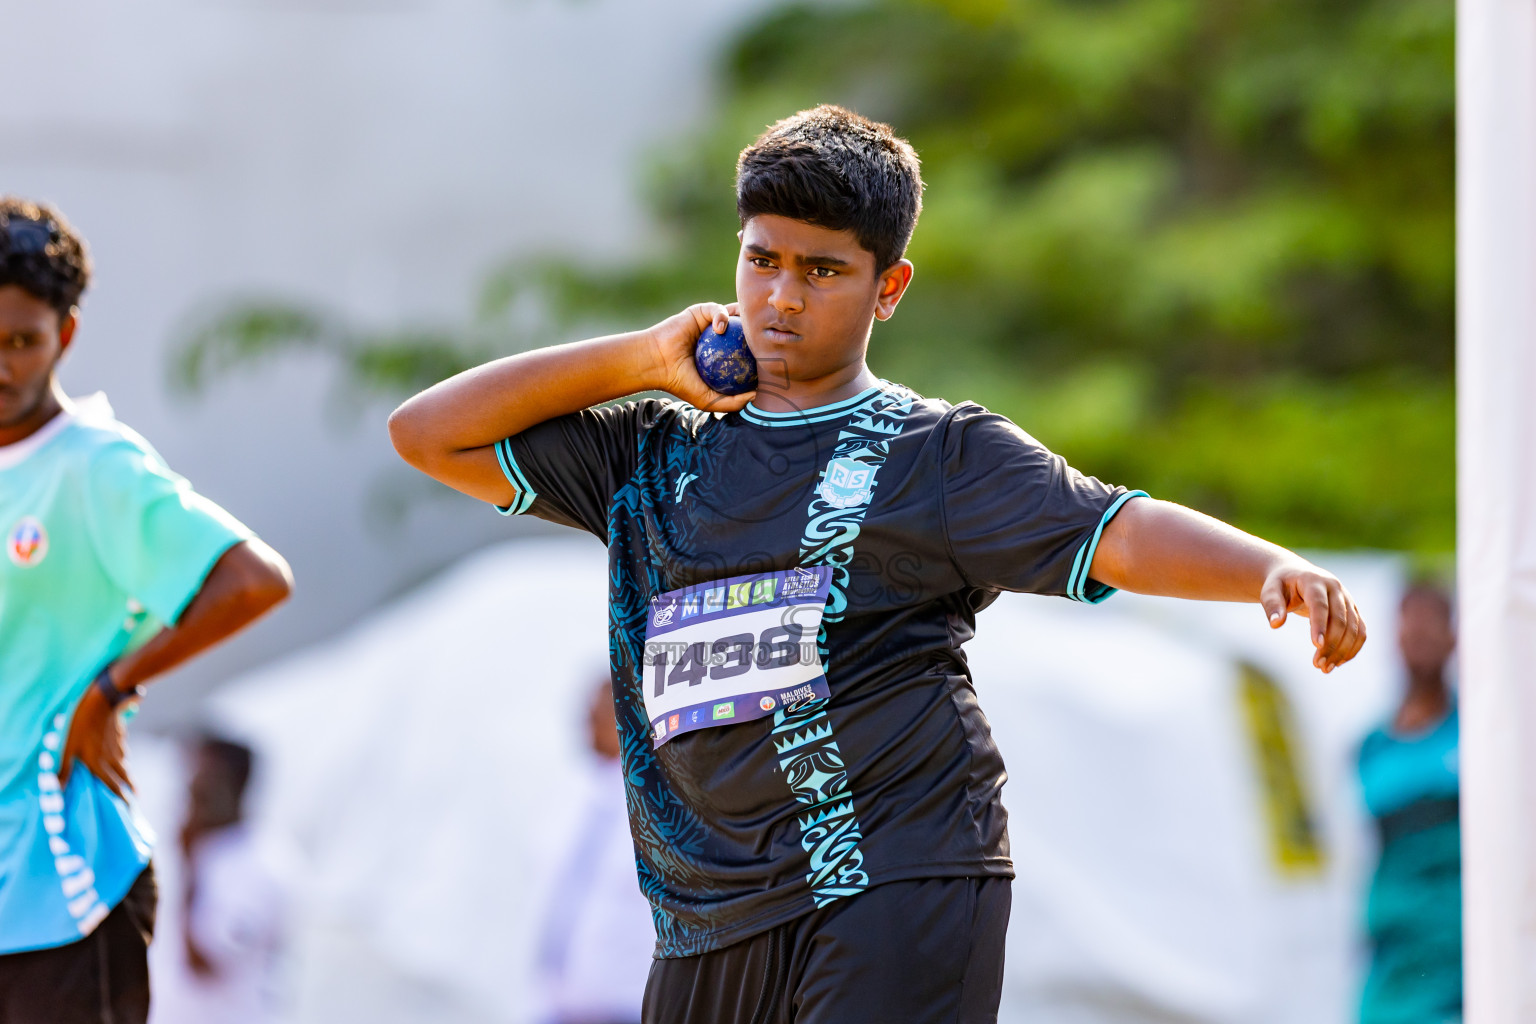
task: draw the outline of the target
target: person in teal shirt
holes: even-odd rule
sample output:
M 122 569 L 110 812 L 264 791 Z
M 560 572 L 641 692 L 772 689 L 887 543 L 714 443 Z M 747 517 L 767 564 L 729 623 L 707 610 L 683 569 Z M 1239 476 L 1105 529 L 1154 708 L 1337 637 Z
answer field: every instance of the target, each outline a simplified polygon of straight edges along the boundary
M 288 596 L 292 578 L 282 557 L 168 468 L 147 441 L 116 420 L 103 395 L 72 402 L 58 384 L 56 368 L 78 333 L 78 303 L 92 271 L 85 243 L 55 209 L 12 197 L 0 197 L 0 619 L 0 1020 L 45 1024 L 136 1024 L 148 1018 L 149 994 L 146 953 L 153 927 L 155 891 L 150 863 L 152 836 L 139 814 L 126 767 L 123 714 L 147 681 L 230 635 Z
M 1420 585 L 1409 589 L 1400 606 L 1399 645 L 1408 675 L 1407 691 L 1392 720 L 1367 736 L 1360 751 L 1359 768 L 1365 802 L 1377 825 L 1382 846 L 1367 900 L 1366 921 L 1373 955 L 1361 1002 L 1360 1024 L 1451 1024 L 1462 1021 L 1461 864 L 1459 818 L 1458 714 L 1443 672 L 1455 646 L 1450 597 L 1432 586 Z

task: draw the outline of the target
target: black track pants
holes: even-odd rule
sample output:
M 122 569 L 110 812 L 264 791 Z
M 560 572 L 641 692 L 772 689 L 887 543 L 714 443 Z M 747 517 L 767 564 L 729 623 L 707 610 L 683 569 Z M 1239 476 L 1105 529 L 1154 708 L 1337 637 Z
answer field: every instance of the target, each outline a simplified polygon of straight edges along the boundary
M 144 869 L 124 898 L 89 936 L 68 945 L 0 956 L 0 1024 L 145 1024 L 150 1000 L 147 953 L 154 927 L 157 891 L 152 867 Z
M 1005 937 L 1011 902 L 1010 879 L 993 877 L 932 879 L 892 882 L 840 901 L 725 949 L 691 957 L 654 961 L 642 1009 L 646 1024 L 995 1024 L 1002 986 Z

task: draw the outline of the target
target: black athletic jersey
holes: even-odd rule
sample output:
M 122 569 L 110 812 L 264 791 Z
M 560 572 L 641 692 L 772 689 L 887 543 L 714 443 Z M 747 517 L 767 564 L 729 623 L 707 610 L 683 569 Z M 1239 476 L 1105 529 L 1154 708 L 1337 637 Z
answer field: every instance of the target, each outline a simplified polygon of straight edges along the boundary
M 1113 592 L 1086 576 L 1102 528 L 1132 493 L 1081 475 L 1005 418 L 968 402 L 955 407 L 885 382 L 851 399 L 801 412 L 710 414 L 675 401 L 644 399 L 556 418 L 497 444 L 497 456 L 517 492 L 507 513 L 526 513 L 591 532 L 607 542 L 610 560 L 610 656 L 640 887 L 653 904 L 660 957 L 686 956 L 727 946 L 874 885 L 906 878 L 1012 875 L 1001 790 L 1007 777 L 960 649 L 973 634 L 975 615 L 1002 590 L 1055 594 L 1093 603 Z M 817 641 L 831 696 L 781 708 L 770 717 L 700 729 L 657 744 L 643 701 L 647 614 L 662 593 L 727 578 L 821 566 L 833 570 Z

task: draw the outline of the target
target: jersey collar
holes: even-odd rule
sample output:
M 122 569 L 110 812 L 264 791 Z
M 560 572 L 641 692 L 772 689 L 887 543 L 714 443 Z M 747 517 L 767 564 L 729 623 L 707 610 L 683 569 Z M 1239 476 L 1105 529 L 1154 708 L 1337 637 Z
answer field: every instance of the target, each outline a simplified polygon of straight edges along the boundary
M 845 417 L 866 404 L 880 394 L 890 385 L 882 379 L 878 384 L 869 388 L 850 398 L 838 402 L 806 409 L 777 412 L 766 411 L 757 407 L 754 402 L 749 402 L 739 413 L 747 422 L 763 427 L 797 426 L 809 423 L 817 423 Z
M 66 401 L 60 412 L 35 432 L 19 441 L 0 447 L 0 470 L 7 470 L 20 465 L 74 423 L 89 418 L 111 417 L 112 411 L 105 394 L 98 392 L 83 398 Z

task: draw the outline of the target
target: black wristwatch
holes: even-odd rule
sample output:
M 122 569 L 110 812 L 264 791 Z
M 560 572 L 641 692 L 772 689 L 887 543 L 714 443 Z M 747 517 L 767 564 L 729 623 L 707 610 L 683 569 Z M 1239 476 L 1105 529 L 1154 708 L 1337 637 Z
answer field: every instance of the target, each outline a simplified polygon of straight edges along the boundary
M 109 703 L 109 707 L 116 707 L 129 699 L 140 698 L 144 696 L 145 691 L 143 686 L 135 686 L 132 690 L 124 691 L 117 688 L 110 677 L 110 664 L 95 677 L 94 684 L 106 697 Z

